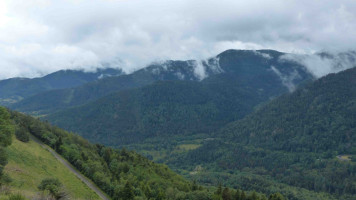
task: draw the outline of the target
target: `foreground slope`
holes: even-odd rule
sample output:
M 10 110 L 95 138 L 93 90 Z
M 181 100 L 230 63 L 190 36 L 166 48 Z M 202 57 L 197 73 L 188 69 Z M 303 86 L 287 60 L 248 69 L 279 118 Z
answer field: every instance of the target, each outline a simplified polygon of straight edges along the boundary
M 170 164 L 182 168 L 185 164 L 189 163 L 186 169 L 193 165 L 201 165 L 209 171 L 222 172 L 237 170 L 243 173 L 249 173 L 258 176 L 260 180 L 256 180 L 257 185 L 271 178 L 275 181 L 312 191 L 328 193 L 339 199 L 354 199 L 356 195 L 356 165 L 355 161 L 356 151 L 356 68 L 354 68 L 335 74 L 330 74 L 290 94 L 285 95 L 272 101 L 244 119 L 232 123 L 223 128 L 214 135 L 214 140 L 206 141 L 204 145 L 177 159 L 172 159 Z M 288 198 L 295 198 L 292 193 L 284 192 Z M 230 182 L 237 185 L 242 183 Z
M 74 87 L 103 78 L 109 76 L 114 76 L 121 75 L 123 71 L 116 69 L 109 68 L 105 69 L 98 69 L 94 72 L 86 72 L 78 70 L 61 70 L 47 75 L 42 77 L 36 78 L 12 78 L 0 81 L 0 104 L 8 106 L 30 96 L 46 91 L 57 89 L 69 88 Z
M 8 160 L 6 149 L 10 144 L 11 146 L 13 131 L 14 133 L 14 127 L 11 122 L 10 117 L 10 115 L 5 108 L 1 107 L 0 108 L 0 187 L 5 181 L 6 183 L 6 177 L 3 172 L 4 168 L 7 164 Z
M 52 147 L 80 171 L 89 178 L 99 187 L 114 199 L 125 199 L 125 195 L 131 195 L 135 191 L 134 196 L 140 196 L 144 197 L 151 196 L 154 198 L 160 195 L 164 194 L 165 190 L 169 188 L 186 193 L 191 190 L 190 183 L 171 171 L 166 166 L 158 165 L 135 153 L 124 150 L 116 150 L 100 145 L 94 145 L 78 136 L 71 134 L 60 129 L 41 122 L 31 117 L 19 113 L 13 112 L 12 117 L 16 124 L 40 139 L 43 142 Z
M 12 180 L 9 186 L 10 186 L 13 193 L 20 193 L 27 197 L 27 198 L 34 199 L 38 196 L 40 192 L 38 186 L 44 178 L 57 178 L 64 186 L 65 191 L 67 192 L 70 198 L 86 200 L 91 199 L 101 199 L 61 163 L 48 151 L 32 140 L 27 143 L 22 142 L 14 138 L 11 146 L 8 147 L 8 151 L 9 162 L 5 168 L 5 172 Z
M 190 182 L 186 180 L 172 171 L 166 165 L 156 164 L 133 152 L 128 151 L 124 149 L 120 150 L 114 149 L 100 145 L 94 145 L 76 135 L 72 134 L 28 116 L 15 112 L 11 112 L 11 118 L 16 129 L 16 137 L 24 140 L 26 134 L 31 133 L 44 143 L 48 144 L 52 148 L 60 154 L 104 191 L 113 199 L 122 199 L 126 200 L 141 199 L 157 199 L 161 200 L 166 199 L 219 199 L 227 197 L 242 199 L 248 198 L 254 200 L 267 199 L 266 195 L 258 193 L 219 187 L 217 188 L 204 188 L 194 182 Z M 6 182 L 0 182 L 0 186 L 4 185 L 7 186 L 11 185 L 17 191 L 32 199 L 31 195 L 37 191 L 35 187 L 36 183 L 43 177 L 54 177 L 59 179 L 64 182 L 68 192 L 76 199 L 84 198 L 87 199 L 95 199 L 97 198 L 92 191 L 88 191 L 84 186 L 73 174 L 68 174 L 69 171 L 58 166 L 59 162 L 51 156 L 52 150 L 46 147 L 50 152 L 44 151 L 39 142 L 35 143 L 32 141 L 25 143 L 16 141 L 9 148 L 8 153 L 11 158 L 9 164 L 6 168 L 7 175 L 14 179 Z M 283 196 L 277 193 L 274 193 L 269 196 L 269 200 L 284 200 Z M 5 122 L 10 125 L 9 116 L 6 110 L 0 107 L 5 114 L 6 119 L 0 118 L 0 123 Z M 0 190 L 0 199 L 4 193 Z M 5 130 L 1 125 L 0 132 Z

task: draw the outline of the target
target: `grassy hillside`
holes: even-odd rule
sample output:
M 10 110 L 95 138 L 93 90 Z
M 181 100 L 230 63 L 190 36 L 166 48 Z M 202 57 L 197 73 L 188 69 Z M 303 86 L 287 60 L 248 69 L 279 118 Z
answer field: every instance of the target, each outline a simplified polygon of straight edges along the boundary
M 13 193 L 20 193 L 31 199 L 37 198 L 40 191 L 37 187 L 43 179 L 51 177 L 52 178 L 57 178 L 64 186 L 65 191 L 66 191 L 71 199 L 83 199 L 81 200 L 99 199 L 99 197 L 71 172 L 57 160 L 53 156 L 52 154 L 33 141 L 32 140 L 27 143 L 25 143 L 13 138 L 13 142 L 7 149 L 9 161 L 5 168 L 5 173 L 13 180 L 9 185 Z
M 260 186 L 265 181 L 271 178 L 277 182 L 317 192 L 328 193 L 338 199 L 356 199 L 356 165 L 355 161 L 356 151 L 355 145 L 356 141 L 356 67 L 337 74 L 331 74 L 316 81 L 290 94 L 285 95 L 272 101 L 244 119 L 231 123 L 213 135 L 214 139 L 206 142 L 198 148 L 177 159 L 172 159 L 170 163 L 180 168 L 186 164 L 186 169 L 193 168 L 190 166 L 201 165 L 209 171 L 222 172 L 234 172 L 249 173 L 263 177 L 257 182 Z M 240 186 L 244 184 L 230 181 L 233 185 Z M 294 197 L 284 192 L 288 198 Z

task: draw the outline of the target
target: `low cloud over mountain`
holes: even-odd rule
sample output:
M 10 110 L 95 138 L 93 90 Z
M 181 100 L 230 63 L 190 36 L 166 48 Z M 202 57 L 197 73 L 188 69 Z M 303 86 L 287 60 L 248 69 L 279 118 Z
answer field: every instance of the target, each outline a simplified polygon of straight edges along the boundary
M 321 1 L 285 1 L 281 0 L 265 1 L 252 0 L 247 2 L 241 1 L 223 0 L 219 1 L 201 0 L 192 1 L 186 0 L 175 0 L 171 1 L 159 0 L 123 0 L 119 1 L 101 0 L 86 1 L 82 0 L 36 0 L 32 1 L 14 0 L 3 0 L 0 7 L 0 79 L 16 76 L 23 76 L 32 77 L 66 68 L 83 68 L 87 70 L 91 70 L 101 66 L 105 63 L 109 63 L 111 67 L 121 67 L 127 72 L 143 67 L 152 62 L 169 59 L 175 60 L 204 59 L 230 48 L 239 49 L 257 49 L 268 48 L 286 52 L 309 53 L 326 51 L 350 51 L 356 42 L 356 2 L 348 0 L 335 1 L 331 0 Z M 327 73 L 329 68 L 317 68 L 312 71 L 318 76 Z M 314 64 L 320 62 L 310 57 L 306 56 L 305 64 Z M 299 62 L 301 57 L 296 58 Z

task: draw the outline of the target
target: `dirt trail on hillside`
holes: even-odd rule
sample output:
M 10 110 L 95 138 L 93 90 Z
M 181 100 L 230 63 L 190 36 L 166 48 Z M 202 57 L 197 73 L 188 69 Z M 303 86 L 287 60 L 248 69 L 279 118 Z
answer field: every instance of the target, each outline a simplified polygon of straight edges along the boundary
M 45 149 L 46 149 L 59 161 L 73 173 L 83 182 L 98 195 L 101 199 L 106 200 L 110 200 L 100 189 L 87 178 L 79 172 L 68 162 L 61 156 L 51 148 L 33 136 L 32 135 L 30 136 L 32 140 L 40 145 Z

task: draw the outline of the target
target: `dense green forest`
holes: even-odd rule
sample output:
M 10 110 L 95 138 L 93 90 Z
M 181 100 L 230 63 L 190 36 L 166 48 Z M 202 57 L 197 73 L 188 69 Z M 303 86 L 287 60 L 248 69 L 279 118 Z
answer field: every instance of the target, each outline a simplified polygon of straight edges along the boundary
M 4 167 L 7 163 L 7 158 L 6 147 L 10 145 L 12 141 L 12 135 L 14 131 L 14 128 L 10 120 L 10 115 L 5 108 L 1 107 L 0 108 L 0 187 L 3 183 L 8 181 L 6 176 L 4 176 L 3 171 Z
M 261 178 L 261 182 L 256 179 L 256 183 L 261 185 L 267 180 L 271 179 L 280 183 L 306 189 L 311 191 L 329 193 L 338 199 L 354 199 L 356 195 L 356 165 L 355 161 L 356 151 L 355 121 L 356 117 L 356 67 L 337 74 L 331 74 L 301 88 L 293 93 L 284 95 L 259 109 L 247 117 L 228 125 L 212 135 L 212 139 L 204 141 L 202 146 L 183 155 L 179 155 L 175 157 L 171 155 L 170 165 L 181 169 L 192 170 L 193 166 L 200 165 L 207 171 L 231 173 L 231 180 L 236 175 L 240 176 L 244 173 L 254 174 Z M 209 174 L 205 174 L 205 182 L 213 181 L 213 177 L 209 178 Z M 227 181 L 236 186 L 247 185 L 243 182 L 239 183 Z M 285 193 L 289 199 L 294 199 L 293 194 Z
M 270 54 L 272 59 L 267 59 L 252 51 L 234 51 L 230 50 L 219 55 L 219 63 L 224 73 L 215 74 L 199 82 L 195 81 L 160 81 L 147 86 L 111 94 L 91 103 L 46 116 L 45 118 L 58 126 L 78 133 L 90 140 L 113 146 L 136 143 L 148 138 L 157 137 L 161 138 L 177 135 L 209 134 L 228 123 L 240 119 L 252 111 L 255 106 L 288 91 L 288 89 L 278 75 L 272 70 L 270 65 L 275 65 L 285 76 L 296 73 L 298 78 L 291 78 L 290 83 L 297 85 L 311 78 L 300 66 L 286 63 L 281 64 L 278 59 L 281 53 L 272 51 L 262 51 Z
M 75 106 L 82 105 L 94 101 L 111 93 L 149 85 L 157 81 L 171 80 L 190 81 L 199 81 L 204 78 L 209 77 L 213 77 L 222 73 L 230 75 L 241 80 L 241 87 L 250 87 L 250 90 L 258 90 L 264 93 L 271 93 L 271 96 L 279 95 L 288 89 L 292 89 L 302 81 L 312 78 L 310 73 L 300 64 L 279 58 L 285 54 L 277 51 L 269 50 L 250 51 L 248 50 L 228 50 L 221 53 L 215 57 L 201 62 L 192 60 L 184 61 L 169 61 L 153 64 L 127 75 L 106 78 L 77 87 L 59 90 L 53 90 L 35 95 L 27 98 L 11 106 L 12 109 L 37 115 L 47 114 L 51 113 Z M 196 68 L 200 68 L 204 72 L 197 73 Z
M 11 108 L 33 114 L 46 114 L 66 108 L 87 103 L 114 92 L 148 85 L 159 80 L 197 80 L 194 74 L 194 65 L 189 61 L 168 61 L 162 65 L 158 64 L 154 64 L 130 74 L 118 76 L 108 77 L 76 87 L 57 90 L 52 90 L 31 96 L 15 104 L 10 106 Z
M 0 105 L 8 106 L 19 101 L 23 99 L 46 91 L 58 89 L 68 88 L 75 87 L 109 76 L 117 76 L 123 74 L 122 70 L 110 68 L 104 69 L 98 69 L 94 72 L 86 72 L 79 70 L 61 70 L 47 75 L 42 77 L 36 78 L 13 78 L 2 80 L 0 80 Z
M 58 128 L 52 126 L 47 123 L 43 123 L 31 117 L 19 113 L 13 112 L 12 117 L 17 124 L 31 133 L 50 146 L 62 155 L 80 171 L 89 178 L 105 192 L 114 199 L 118 199 L 126 195 L 148 197 L 157 198 L 165 194 L 166 189 L 170 188 L 174 191 L 185 193 L 190 192 L 193 185 L 174 173 L 165 166 L 158 165 L 135 153 L 124 150 L 116 150 L 100 145 L 94 145 L 79 136 L 66 132 Z
M 214 199 L 238 199 L 245 200 L 249 199 L 254 200 L 265 199 L 278 200 L 285 199 L 281 194 L 275 193 L 268 196 L 259 193 L 233 189 L 221 186 L 208 188 L 200 186 L 194 181 L 191 182 L 186 180 L 172 171 L 166 166 L 161 164 L 156 164 L 144 157 L 134 152 L 123 149 L 114 149 L 97 144 L 91 144 L 80 136 L 70 133 L 34 118 L 20 113 L 11 111 L 11 115 L 2 107 L 1 120 L 1 132 L 9 142 L 2 142 L 7 145 L 10 143 L 12 126 L 15 125 L 16 129 L 16 136 L 20 141 L 28 142 L 28 135 L 32 134 L 51 147 L 59 153 L 81 172 L 90 179 L 113 199 Z M 52 182 L 57 180 L 47 179 Z
M 50 91 L 17 104 L 28 111 L 38 114 L 59 111 L 48 115 L 44 118 L 68 130 L 76 132 L 91 141 L 112 146 L 94 145 L 82 138 L 28 116 L 12 111 L 12 118 L 20 128 L 16 132 L 19 139 L 25 137 L 20 133 L 31 133 L 60 153 L 108 194 L 115 199 L 121 198 L 127 191 L 137 198 L 168 199 L 240 199 L 245 195 L 246 199 L 267 198 L 260 194 L 274 194 L 281 193 L 289 200 L 320 199 L 337 199 L 350 200 L 356 197 L 356 150 L 355 146 L 356 92 L 356 69 L 352 69 L 336 74 L 331 74 L 316 81 L 300 66 L 294 63 L 281 63 L 279 56 L 284 54 L 274 51 L 236 51 L 230 50 L 218 55 L 219 73 L 211 73 L 204 80 L 198 80 L 189 66 L 190 61 L 184 62 L 172 61 L 173 74 L 163 66 L 158 64 L 129 75 L 104 79 L 80 87 L 67 90 Z M 183 176 L 190 178 L 191 182 L 184 179 L 164 165 L 156 164 L 146 158 L 147 157 L 156 162 L 164 163 Z M 177 80 L 176 71 L 184 73 L 188 78 L 183 80 Z M 141 155 L 123 148 L 138 151 Z M 206 71 L 209 65 L 205 63 Z M 160 74 L 156 70 L 165 72 Z
M 226 91 L 216 89 L 206 85 L 196 82 L 188 82 L 170 81 L 168 82 L 159 82 L 152 85 L 137 89 L 120 92 L 109 96 L 90 104 L 80 107 L 57 113 L 45 118 L 59 126 L 79 133 L 83 136 L 93 141 L 99 141 L 105 144 L 114 146 L 117 145 L 137 142 L 150 137 L 161 137 L 180 134 L 181 135 L 189 135 L 213 131 L 225 124 L 229 122 L 242 117 L 252 110 L 254 105 L 261 101 L 266 97 L 239 87 L 230 87 L 231 93 L 225 93 Z M 247 98 L 251 100 L 247 102 L 242 100 Z

